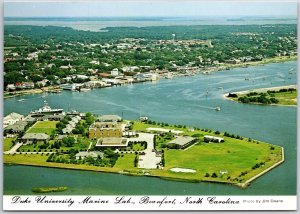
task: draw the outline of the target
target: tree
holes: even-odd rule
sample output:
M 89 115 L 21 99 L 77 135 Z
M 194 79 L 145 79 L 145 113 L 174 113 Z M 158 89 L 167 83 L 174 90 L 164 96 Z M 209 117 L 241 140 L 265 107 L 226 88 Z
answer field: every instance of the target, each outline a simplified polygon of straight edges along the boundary
M 134 167 L 137 167 L 138 165 L 138 155 L 136 155 L 134 161 Z

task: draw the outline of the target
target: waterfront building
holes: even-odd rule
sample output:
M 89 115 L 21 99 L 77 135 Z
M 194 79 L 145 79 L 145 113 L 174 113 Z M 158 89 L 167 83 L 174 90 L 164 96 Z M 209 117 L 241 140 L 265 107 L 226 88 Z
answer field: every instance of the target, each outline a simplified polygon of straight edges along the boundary
M 118 76 L 119 74 L 119 70 L 116 68 L 111 71 L 111 76 Z
M 17 122 L 23 120 L 24 120 L 24 116 L 20 114 L 13 112 L 3 118 L 3 128 L 7 127 L 8 125 L 12 125 Z
M 212 142 L 219 143 L 224 142 L 224 139 L 220 137 L 211 136 L 207 135 L 204 136 L 204 141 L 207 142 Z
M 99 117 L 98 116 L 98 121 L 103 122 L 119 122 L 123 119 L 119 116 L 117 115 L 103 115 Z
M 167 146 L 170 148 L 178 149 L 182 149 L 186 148 L 191 145 L 197 141 L 197 139 L 189 136 L 178 136 L 177 138 L 167 143 Z
M 24 132 L 26 127 L 28 123 L 24 121 L 19 121 L 15 123 L 6 127 L 4 130 L 5 135 L 7 133 L 19 133 Z

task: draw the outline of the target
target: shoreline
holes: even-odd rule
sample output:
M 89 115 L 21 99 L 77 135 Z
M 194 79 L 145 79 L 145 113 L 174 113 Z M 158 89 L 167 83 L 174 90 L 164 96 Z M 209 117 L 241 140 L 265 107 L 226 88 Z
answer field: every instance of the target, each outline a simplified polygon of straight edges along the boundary
M 240 187 L 245 188 L 250 185 L 252 181 L 253 181 L 270 171 L 281 164 L 285 161 L 284 150 L 283 146 L 282 148 L 281 146 L 281 161 L 278 162 L 268 168 L 255 176 L 240 184 L 238 184 Z
M 173 177 L 169 176 L 165 176 L 154 174 L 146 174 L 142 173 L 143 169 L 136 168 L 137 171 L 124 171 L 124 169 L 113 168 L 103 167 L 98 167 L 86 165 L 67 164 L 59 163 L 46 162 L 45 164 L 34 163 L 30 162 L 22 162 L 16 163 L 12 161 L 6 161 L 4 157 L 3 164 L 9 166 L 15 166 L 19 165 L 24 166 L 43 167 L 48 168 L 52 168 L 68 170 L 91 171 L 96 172 L 107 173 L 111 173 L 128 176 L 142 176 L 147 177 L 158 178 L 163 180 L 180 182 L 197 183 L 203 182 L 212 183 L 217 183 L 221 184 L 232 185 L 244 189 L 248 187 L 253 181 L 275 168 L 281 164 L 285 161 L 284 156 L 284 149 L 285 148 L 281 147 L 281 160 L 275 163 L 266 169 L 260 172 L 242 183 L 238 183 L 225 181 L 211 180 L 206 179 L 184 178 Z
M 245 68 L 255 66 L 262 66 L 266 64 L 273 63 L 282 63 L 291 61 L 295 61 L 297 60 L 297 56 L 294 56 L 290 57 L 281 57 L 267 58 L 261 61 L 250 62 L 246 62 L 237 64 L 225 64 L 218 66 L 220 67 L 215 67 L 207 68 L 198 72 L 195 73 L 196 75 L 201 74 L 211 74 L 212 72 L 216 72 L 220 71 L 229 70 L 236 68 Z M 5 92 L 3 93 L 3 97 L 4 99 L 11 98 L 19 96 L 23 96 L 33 94 L 39 94 L 45 92 L 63 91 L 62 90 L 57 84 L 53 86 L 45 87 L 41 89 L 36 89 L 16 91 L 16 94 L 14 94 L 10 95 L 11 92 Z M 180 73 L 179 75 L 174 75 L 174 77 L 181 77 Z M 9 96 L 4 96 L 7 94 Z M 123 84 L 126 85 L 128 84 Z
M 284 89 L 293 88 L 297 89 L 297 85 L 287 85 L 285 86 L 280 86 L 265 88 L 252 89 L 243 91 L 233 92 L 229 92 L 231 93 L 239 95 L 242 95 L 247 94 L 251 92 L 265 92 L 269 90 L 273 90 L 278 91 L 281 89 Z M 275 106 L 292 107 L 297 107 L 297 105 L 291 105 L 275 104 L 271 104 L 253 103 L 244 103 L 237 101 L 234 100 L 230 97 L 228 97 L 229 93 L 226 93 L 221 96 L 225 99 L 233 102 L 245 104 L 263 105 L 268 106 Z

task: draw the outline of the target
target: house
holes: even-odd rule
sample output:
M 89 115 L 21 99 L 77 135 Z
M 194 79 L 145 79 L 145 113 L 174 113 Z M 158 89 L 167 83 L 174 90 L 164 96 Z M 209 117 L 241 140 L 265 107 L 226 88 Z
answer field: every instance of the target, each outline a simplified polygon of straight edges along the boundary
M 5 129 L 4 127 L 4 132 L 7 133 L 19 133 L 24 132 L 26 127 L 28 123 L 24 121 L 19 121 L 11 125 L 8 125 Z
M 63 134 L 68 134 L 72 133 L 73 129 L 71 127 L 67 127 L 62 130 Z
M 34 83 L 32 82 L 16 82 L 15 84 L 15 88 L 18 89 L 30 89 L 34 88 Z
M 219 143 L 224 142 L 224 139 L 220 137 L 211 136 L 207 135 L 204 136 L 204 141 L 208 143 L 208 142 L 212 142 Z
M 26 144 L 38 142 L 43 142 L 45 143 L 49 141 L 50 137 L 50 136 L 44 133 L 27 133 L 21 138 Z
M 98 116 L 98 121 L 103 122 L 119 122 L 123 119 L 119 116 L 117 115 L 103 115 L 99 117 Z
M 111 76 L 118 76 L 119 74 L 119 72 L 117 68 L 113 69 L 111 72 Z
M 177 138 L 167 143 L 167 147 L 169 148 L 180 149 L 188 148 L 187 147 L 193 144 L 197 141 L 197 139 L 189 136 L 178 136 Z
M 16 89 L 15 85 L 13 84 L 8 84 L 6 87 L 6 91 L 15 91 Z
M 99 156 L 102 160 L 104 156 L 104 153 L 96 151 L 91 151 L 89 152 L 80 152 L 75 155 L 75 156 L 77 160 L 79 159 L 83 159 L 87 157 L 91 157 L 95 159 L 99 158 L 97 157 Z
M 24 116 L 20 114 L 13 112 L 3 118 L 3 126 L 4 128 L 8 126 L 8 125 L 12 125 L 17 122 L 20 121 L 24 120 Z

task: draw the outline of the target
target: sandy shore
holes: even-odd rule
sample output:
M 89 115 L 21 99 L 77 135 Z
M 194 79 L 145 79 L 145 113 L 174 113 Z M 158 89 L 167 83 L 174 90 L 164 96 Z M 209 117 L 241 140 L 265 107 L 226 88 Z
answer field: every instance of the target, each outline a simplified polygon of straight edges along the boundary
M 270 90 L 275 91 L 279 91 L 281 89 L 287 89 L 292 88 L 297 89 L 297 85 L 289 85 L 285 86 L 279 86 L 275 87 L 263 88 L 253 89 L 244 91 L 232 92 L 231 93 L 232 94 L 236 94 L 241 95 L 246 94 L 252 92 L 266 92 Z M 222 95 L 225 97 L 229 99 L 231 99 L 226 96 L 230 93 L 225 93 L 227 94 Z

